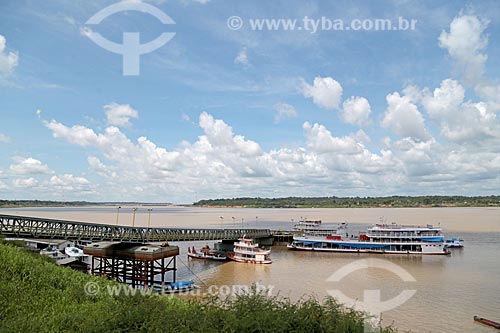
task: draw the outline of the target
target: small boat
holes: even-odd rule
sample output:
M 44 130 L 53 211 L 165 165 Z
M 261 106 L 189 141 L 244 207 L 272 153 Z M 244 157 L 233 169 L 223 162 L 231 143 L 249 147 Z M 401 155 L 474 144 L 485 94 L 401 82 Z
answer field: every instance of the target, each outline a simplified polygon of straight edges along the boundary
M 253 239 L 245 238 L 246 237 L 239 239 L 239 242 L 234 242 L 234 253 L 230 253 L 226 256 L 230 259 L 238 262 L 258 264 L 270 264 L 273 262 L 269 257 L 271 251 L 259 248 L 259 245 L 255 243 Z
M 194 247 L 194 246 L 190 248 L 188 246 L 188 257 L 197 259 L 214 260 L 222 261 L 227 260 L 227 256 L 221 252 L 212 250 L 211 251 L 210 247 L 207 245 L 200 249 L 200 252 L 197 252 Z
M 446 239 L 445 242 L 445 248 L 463 248 L 464 246 L 464 240 L 460 239 L 461 238 L 453 237 L 455 238 Z
M 199 287 L 195 284 L 194 280 L 190 280 L 188 281 L 171 282 L 161 291 L 164 293 L 174 293 L 187 292 L 192 290 L 199 289 Z
M 81 257 L 85 256 L 84 251 L 76 247 L 69 246 L 64 249 L 65 254 L 70 257 Z
M 45 255 L 57 260 L 65 259 L 66 257 L 66 255 L 59 251 L 57 247 L 53 245 L 50 245 L 46 248 L 41 250 L 40 253 L 41 255 Z
M 494 328 L 500 330 L 500 323 L 490 320 L 478 316 L 474 316 L 473 319 L 477 322 Z

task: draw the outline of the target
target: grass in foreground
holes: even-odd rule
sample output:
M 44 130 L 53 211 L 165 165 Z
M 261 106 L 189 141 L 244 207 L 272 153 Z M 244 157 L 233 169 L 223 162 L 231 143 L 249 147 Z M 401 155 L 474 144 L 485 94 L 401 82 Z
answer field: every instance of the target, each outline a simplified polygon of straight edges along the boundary
M 200 301 L 188 301 L 177 298 L 156 295 L 112 296 L 104 292 L 91 296 L 84 293 L 84 284 L 92 281 L 99 285 L 100 290 L 107 290 L 107 286 L 117 285 L 116 282 L 88 275 L 57 266 L 48 259 L 25 251 L 14 246 L 0 243 L 0 332 L 201 332 L 363 332 L 363 314 L 343 307 L 332 299 L 328 299 L 322 304 L 312 298 L 295 304 L 283 299 L 267 297 L 261 294 L 253 294 L 225 300 L 215 299 Z M 388 328 L 380 332 L 394 332 Z

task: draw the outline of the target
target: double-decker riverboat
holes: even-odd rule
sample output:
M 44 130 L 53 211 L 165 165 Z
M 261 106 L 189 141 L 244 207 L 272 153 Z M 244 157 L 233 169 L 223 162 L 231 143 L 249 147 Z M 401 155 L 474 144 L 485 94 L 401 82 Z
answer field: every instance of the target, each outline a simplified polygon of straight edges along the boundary
M 442 255 L 449 254 L 449 251 L 445 248 L 444 239 L 441 228 L 430 225 L 422 226 L 413 226 L 394 224 L 378 224 L 368 228 L 366 232 L 358 234 L 360 236 L 348 238 L 347 230 L 347 224 L 340 225 L 335 235 L 320 236 L 305 234 L 294 236 L 293 242 L 288 245 L 288 248 L 294 250 L 301 250 L 335 252 L 373 253 L 388 254 L 411 254 L 434 255 Z
M 238 262 L 260 264 L 270 264 L 273 262 L 269 257 L 271 251 L 259 248 L 259 245 L 255 243 L 253 239 L 246 238 L 242 238 L 238 240 L 240 241 L 234 243 L 234 253 L 230 253 L 226 256 L 230 259 Z
M 332 225 L 322 224 L 322 220 L 301 220 L 293 226 L 293 232 L 298 235 L 323 236 L 337 235 L 339 229 L 346 225 L 346 223 L 342 223 L 339 225 Z

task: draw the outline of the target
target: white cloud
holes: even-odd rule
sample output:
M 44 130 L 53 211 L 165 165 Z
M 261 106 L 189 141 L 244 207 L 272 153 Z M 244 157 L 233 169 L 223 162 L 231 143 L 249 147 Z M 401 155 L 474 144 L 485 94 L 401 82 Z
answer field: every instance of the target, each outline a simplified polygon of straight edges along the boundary
M 63 16 L 63 20 L 67 23 L 74 28 L 76 28 L 78 27 L 78 23 L 76 21 L 74 17 L 70 16 Z
M 13 180 L 12 183 L 14 187 L 19 188 L 29 188 L 34 187 L 38 185 L 38 181 L 35 178 L 31 177 L 29 178 L 18 178 Z
M 363 126 L 369 123 L 369 119 L 371 112 L 371 108 L 369 103 L 367 99 L 363 97 L 355 97 L 353 96 L 348 99 L 344 101 L 342 108 L 340 111 L 340 116 L 343 121 L 347 123 L 356 125 Z
M 490 137 L 500 137 L 500 126 L 495 112 L 488 103 L 482 102 L 475 103 L 468 101 L 464 101 L 465 93 L 464 87 L 454 80 L 446 79 L 441 82 L 441 86 L 435 89 L 432 94 L 428 90 L 424 90 L 424 96 L 422 99 L 422 103 L 430 118 L 439 124 L 443 136 L 449 140 L 462 142 L 469 141 L 473 141 Z
M 97 173 L 98 175 L 109 178 L 116 178 L 117 174 L 112 169 L 101 162 L 100 159 L 94 156 L 89 156 L 87 160 L 89 165 L 89 169 Z
M 424 120 L 422 115 L 415 104 L 411 102 L 410 98 L 406 96 L 401 96 L 396 92 L 395 92 L 386 96 L 388 106 L 381 124 L 382 127 L 391 129 L 394 133 L 403 138 L 409 137 L 421 140 L 427 140 L 430 136 L 425 127 Z
M 62 175 L 55 175 L 50 178 L 50 185 L 55 189 L 68 191 L 81 190 L 85 188 L 90 182 L 86 179 L 82 177 L 76 177 L 71 174 L 64 174 Z
M 103 135 L 98 136 L 92 129 L 79 125 L 76 125 L 70 128 L 54 120 L 49 121 L 43 121 L 44 125 L 51 130 L 55 138 L 63 138 L 69 141 L 69 142 L 83 146 L 97 145 L 101 142 L 106 139 Z
M 353 136 L 337 137 L 332 136 L 331 132 L 322 125 L 316 124 L 312 125 L 308 122 L 304 122 L 303 127 L 307 141 L 307 147 L 311 150 L 318 153 L 336 153 L 353 154 L 360 153 L 363 149 L 363 145 L 358 142 Z
M 324 109 L 334 109 L 338 108 L 342 95 L 343 91 L 342 87 L 337 81 L 330 77 L 316 77 L 313 82 L 313 85 L 309 85 L 304 80 L 302 87 L 302 93 L 306 98 L 312 97 L 315 104 Z
M 232 127 L 222 120 L 204 112 L 200 114 L 198 124 L 203 132 L 195 142 L 182 142 L 175 150 L 169 151 L 144 137 L 132 142 L 117 127 L 107 127 L 101 134 L 83 126 L 77 131 L 55 121 L 47 124 L 55 136 L 83 146 L 88 144 L 97 149 L 106 161 L 102 162 L 100 157 L 92 156 L 88 158 L 89 172 L 105 178 L 104 182 L 93 185 L 103 200 L 135 198 L 147 183 L 149 188 L 140 194 L 141 198 L 157 201 L 161 198 L 174 198 L 165 201 L 188 202 L 194 199 L 194 192 L 198 192 L 198 197 L 227 197 L 251 195 L 318 195 L 318 191 L 340 195 L 366 194 L 371 195 L 417 188 L 439 183 L 442 188 L 455 188 L 475 177 L 489 178 L 500 171 L 500 158 L 493 154 L 463 148 L 452 148 L 438 144 L 433 138 L 421 139 L 414 134 L 428 133 L 402 126 L 400 130 L 404 137 L 393 143 L 387 138 L 385 148 L 377 153 L 371 151 L 364 145 L 372 141 L 364 131 L 342 136 L 335 136 L 324 125 L 305 122 L 303 126 L 305 141 L 304 147 L 263 150 L 258 143 L 234 133 Z M 53 176 L 50 182 L 53 187 L 83 193 L 93 187 L 84 181 L 75 181 L 71 176 Z M 387 118 L 399 119 L 405 113 L 393 106 Z M 391 104 L 412 105 L 407 96 L 401 97 L 395 92 L 396 102 Z M 80 134 L 75 137 L 74 133 L 87 133 L 88 139 L 82 140 Z M 410 114 L 418 120 L 416 106 Z M 391 119 L 390 126 L 397 126 Z
M 276 124 L 281 122 L 282 120 L 292 118 L 296 118 L 298 114 L 297 113 L 297 112 L 293 106 L 283 102 L 277 104 L 273 107 L 276 112 L 275 114 L 275 118 L 274 120 Z
M 484 72 L 484 65 L 488 57 L 481 52 L 486 46 L 488 42 L 487 37 L 482 35 L 488 24 L 486 20 L 481 20 L 475 16 L 462 14 L 454 19 L 450 25 L 450 32 L 442 31 L 439 37 L 439 45 L 447 50 L 452 59 L 456 61 L 460 69 L 463 73 L 464 81 L 469 84 L 473 84 L 478 83 L 479 78 L 481 78 Z
M 15 68 L 18 64 L 18 54 L 15 52 L 7 52 L 6 49 L 6 38 L 2 35 L 0 35 L 0 75 L 8 75 L 12 73 Z
M 31 158 L 15 158 L 15 163 L 10 165 L 10 171 L 15 174 L 27 175 L 42 174 L 49 174 L 54 172 L 45 164 L 42 164 L 42 162 L 38 160 Z
M 11 141 L 9 137 L 5 135 L 0 133 L 0 142 L 7 143 L 9 143 Z
M 238 135 L 234 135 L 231 127 L 221 120 L 215 120 L 212 116 L 205 112 L 200 115 L 199 125 L 205 132 L 206 136 L 200 137 L 201 141 L 207 140 L 209 144 L 216 148 L 224 147 L 229 149 L 231 151 L 244 156 L 255 156 L 261 153 L 262 151 L 260 147 L 256 142 L 249 140 L 245 140 L 244 136 Z
M 138 118 L 138 112 L 129 105 L 125 104 L 109 103 L 111 104 L 104 105 L 104 108 L 107 119 L 108 124 L 119 127 L 130 127 L 131 123 L 129 122 L 130 118 Z
M 148 193 L 167 193 L 172 196 L 183 197 L 194 191 L 210 193 L 214 196 L 225 195 L 243 194 L 256 189 L 273 191 L 278 188 L 296 189 L 303 184 L 320 184 L 329 183 L 331 187 L 340 188 L 353 186 L 357 188 L 368 181 L 361 173 L 385 173 L 384 168 L 391 169 L 396 164 L 390 152 L 384 152 L 380 155 L 370 153 L 361 142 L 370 140 L 363 131 L 348 136 L 335 137 L 322 125 L 305 123 L 304 128 L 307 148 L 283 149 L 263 151 L 259 144 L 240 135 L 234 134 L 231 126 L 207 113 L 201 113 L 199 120 L 199 125 L 203 132 L 194 143 L 183 142 L 173 151 L 168 151 L 143 137 L 133 143 L 115 127 L 109 127 L 97 135 L 92 129 L 76 126 L 68 127 L 55 121 L 49 123 L 45 122 L 46 126 L 53 131 L 54 136 L 82 146 L 90 145 L 97 148 L 106 159 L 114 163 L 114 168 L 106 166 L 98 157 L 88 157 L 89 171 L 106 178 L 107 182 L 98 192 L 104 195 L 116 196 L 118 192 L 125 196 L 130 196 L 135 186 L 143 187 L 145 183 L 150 184 Z M 127 179 L 126 185 L 116 179 Z M 340 177 L 336 172 L 348 173 Z M 297 190 L 296 196 L 304 193 Z M 81 133 L 85 133 L 87 137 L 83 139 Z
M 239 52 L 237 56 L 234 60 L 235 63 L 237 64 L 248 65 L 249 63 L 247 51 L 247 50 L 246 46 L 239 51 Z
M 495 81 L 484 76 L 485 72 L 485 66 L 488 56 L 483 52 L 488 43 L 488 36 L 484 33 L 490 22 L 473 15 L 461 15 L 455 18 L 450 25 L 450 32 L 443 31 L 439 38 L 440 46 L 447 49 L 450 56 L 455 63 L 456 70 L 461 74 L 463 82 L 468 86 L 473 86 L 475 91 L 478 96 L 485 99 L 489 109 L 494 109 L 495 112 L 500 111 L 500 85 Z

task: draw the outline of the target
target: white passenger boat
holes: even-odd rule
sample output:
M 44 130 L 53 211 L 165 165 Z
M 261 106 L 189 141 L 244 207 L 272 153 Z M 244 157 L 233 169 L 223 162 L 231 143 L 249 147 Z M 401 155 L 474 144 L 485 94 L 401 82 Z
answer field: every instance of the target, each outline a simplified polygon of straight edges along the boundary
M 446 239 L 445 242 L 445 247 L 448 248 L 463 248 L 464 246 L 464 242 L 462 239 L 455 237 L 454 238 Z
M 58 248 L 54 245 L 50 245 L 44 249 L 41 250 L 40 253 L 42 255 L 48 256 L 56 260 L 66 259 L 66 255 L 58 250 Z
M 338 226 L 339 225 L 330 225 L 322 224 L 322 220 L 302 220 L 295 224 L 293 228 L 294 233 L 298 234 L 302 234 L 318 236 L 323 236 L 336 235 L 339 229 L 346 225 L 346 223 L 342 223 Z
M 436 228 L 431 225 L 423 226 L 415 226 L 399 225 L 394 224 L 378 224 L 367 229 L 367 233 L 362 233 L 357 237 L 353 237 L 349 238 L 346 231 L 347 225 L 340 226 L 336 235 L 321 236 L 311 235 L 295 235 L 292 243 L 288 245 L 288 248 L 294 250 L 301 250 L 335 252 L 371 253 L 390 254 L 411 254 L 434 255 L 444 255 L 449 253 L 444 244 L 444 239 L 441 228 Z
M 65 254 L 70 257 L 82 257 L 86 256 L 82 250 L 76 247 L 70 246 L 69 246 L 64 249 Z
M 230 259 L 238 262 L 260 264 L 270 264 L 273 262 L 269 257 L 271 251 L 259 248 L 259 245 L 255 243 L 253 239 L 243 238 L 238 241 L 234 243 L 234 253 L 230 253 L 226 256 Z

